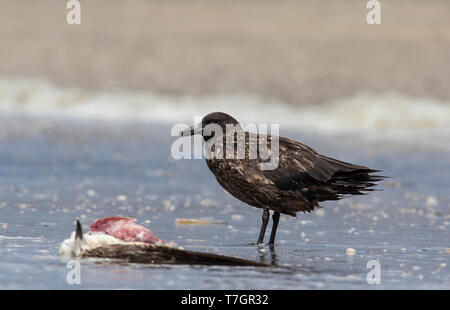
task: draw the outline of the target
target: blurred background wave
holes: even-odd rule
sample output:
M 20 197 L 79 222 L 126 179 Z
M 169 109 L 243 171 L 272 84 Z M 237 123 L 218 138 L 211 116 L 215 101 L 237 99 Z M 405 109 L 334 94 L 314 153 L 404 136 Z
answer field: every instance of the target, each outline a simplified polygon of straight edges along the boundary
M 372 93 L 368 92 L 358 92 L 349 97 L 332 100 L 324 104 L 308 105 L 291 105 L 283 101 L 266 99 L 256 96 L 237 94 L 219 95 L 185 96 L 163 95 L 151 91 L 109 90 L 89 90 L 81 88 L 63 88 L 47 82 L 29 79 L 0 79 L 0 112 L 6 115 L 19 115 L 24 114 L 43 117 L 84 119 L 110 121 L 173 123 L 179 122 L 192 123 L 194 116 L 202 116 L 209 111 L 222 111 L 232 114 L 244 123 L 276 123 L 287 129 L 313 131 L 329 135 L 347 133 L 356 135 L 361 134 L 376 136 L 383 139 L 414 138 L 413 143 L 429 143 L 434 141 L 419 138 L 428 135 L 447 140 L 450 138 L 450 106 L 447 101 L 428 98 L 418 98 L 395 92 Z
M 82 2 L 82 25 L 67 25 L 65 18 L 67 11 L 64 1 L 49 0 L 36 2 L 4 0 L 0 13 L 0 111 L 41 115 L 87 117 L 105 119 L 141 119 L 173 122 L 191 120 L 193 115 L 203 115 L 214 110 L 230 112 L 242 121 L 279 123 L 283 126 L 332 132 L 346 130 L 394 130 L 415 135 L 419 131 L 449 135 L 450 66 L 446 65 L 450 46 L 450 3 L 446 1 L 383 1 L 381 25 L 367 25 L 366 20 L 366 2 L 358 0 L 335 1 L 203 1 L 159 1 L 135 0 L 131 2 L 102 0 Z

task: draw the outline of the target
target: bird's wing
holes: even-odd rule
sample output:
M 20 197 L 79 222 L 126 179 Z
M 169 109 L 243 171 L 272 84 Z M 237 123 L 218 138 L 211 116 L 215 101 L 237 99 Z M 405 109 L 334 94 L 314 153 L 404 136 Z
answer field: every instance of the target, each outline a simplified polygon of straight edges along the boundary
M 323 184 L 331 180 L 337 172 L 349 172 L 359 170 L 371 170 L 366 167 L 354 165 L 323 156 L 319 154 L 311 148 L 299 142 L 284 138 L 279 136 L 279 164 L 277 169 L 271 170 L 264 170 L 263 174 L 275 184 L 279 188 L 285 190 L 293 190 L 298 189 L 306 185 Z
M 237 198 L 251 205 L 260 207 L 263 206 L 271 206 L 278 197 L 278 190 L 275 184 L 259 170 L 257 161 L 253 161 L 234 159 L 226 159 L 216 160 L 207 160 L 208 166 L 215 176 L 220 185 L 231 194 Z

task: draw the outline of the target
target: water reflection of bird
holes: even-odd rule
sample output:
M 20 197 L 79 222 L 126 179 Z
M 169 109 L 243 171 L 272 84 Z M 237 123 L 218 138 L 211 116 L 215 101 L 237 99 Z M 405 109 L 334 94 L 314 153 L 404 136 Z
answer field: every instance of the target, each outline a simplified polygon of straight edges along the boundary
M 344 162 L 328 157 L 319 154 L 311 148 L 299 142 L 277 136 L 279 145 L 278 166 L 273 170 L 263 170 L 261 164 L 267 162 L 267 156 L 263 157 L 258 146 L 256 157 L 252 156 L 253 147 L 267 141 L 267 150 L 269 154 L 275 154 L 271 147 L 275 136 L 267 135 L 254 135 L 244 131 L 237 121 L 232 117 L 224 113 L 215 112 L 205 116 L 199 124 L 182 132 L 182 136 L 201 134 L 206 142 L 208 152 L 206 161 L 209 168 L 221 186 L 233 196 L 252 206 L 263 209 L 262 224 L 257 244 L 263 243 L 264 236 L 270 215 L 269 210 L 273 210 L 273 224 L 269 244 L 273 246 L 281 212 L 294 217 L 298 211 L 309 212 L 319 207 L 319 203 L 328 200 L 338 200 L 348 195 L 363 195 L 365 191 L 371 191 L 376 182 L 384 178 L 373 174 L 378 171 L 365 167 Z M 239 141 L 237 137 L 239 132 L 245 134 L 245 156 L 239 156 Z M 235 132 L 228 130 L 231 124 L 235 128 Z

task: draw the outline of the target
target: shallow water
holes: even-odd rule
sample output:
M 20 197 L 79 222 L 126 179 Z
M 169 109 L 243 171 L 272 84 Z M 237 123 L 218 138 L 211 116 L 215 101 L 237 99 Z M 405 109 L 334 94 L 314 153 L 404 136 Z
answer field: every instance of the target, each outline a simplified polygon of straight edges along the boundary
M 261 219 L 261 211 L 237 201 L 220 188 L 202 160 L 173 160 L 170 156 L 170 126 L 166 124 L 54 119 L 14 116 L 2 116 L 1 120 L 0 155 L 0 289 L 99 289 L 103 288 L 178 289 L 449 289 L 449 247 L 450 197 L 448 189 L 450 182 L 450 153 L 445 149 L 423 147 L 419 145 L 367 140 L 361 135 L 344 135 L 328 137 L 308 132 L 281 131 L 282 135 L 300 140 L 326 155 L 384 170 L 383 174 L 394 177 L 380 183 L 379 190 L 367 196 L 347 198 L 338 202 L 325 203 L 323 209 L 310 214 L 298 214 L 297 219 L 282 215 L 277 236 L 277 244 L 273 252 L 267 247 L 262 251 L 255 246 Z M 58 246 L 74 229 L 74 219 L 81 218 L 85 228 L 97 218 L 119 214 L 137 218 L 139 223 L 148 227 L 161 239 L 174 241 L 185 249 L 229 255 L 265 262 L 272 265 L 268 268 L 240 267 L 153 266 L 94 260 L 81 260 L 81 285 L 68 285 L 66 262 L 58 256 Z M 378 259 L 381 267 L 381 285 L 369 285 L 366 280 L 367 262 Z M 219 225 L 175 225 L 175 218 L 210 218 L 228 223 Z M 346 248 L 355 248 L 355 256 L 346 255 Z

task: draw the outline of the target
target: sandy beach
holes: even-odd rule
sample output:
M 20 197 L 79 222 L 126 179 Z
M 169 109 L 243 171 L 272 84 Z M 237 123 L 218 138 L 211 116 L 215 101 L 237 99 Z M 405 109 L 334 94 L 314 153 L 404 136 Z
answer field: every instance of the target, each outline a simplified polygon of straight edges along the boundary
M 165 94 L 195 94 L 250 93 L 299 105 L 325 102 L 335 98 L 346 97 L 360 91 L 381 92 L 394 90 L 411 96 L 430 97 L 449 100 L 450 96 L 450 66 L 446 65 L 450 46 L 449 20 L 450 2 L 443 0 L 424 1 L 414 0 L 384 1 L 381 8 L 382 18 L 381 25 L 368 25 L 366 21 L 366 2 L 358 0 L 338 1 L 210 1 L 158 1 L 136 0 L 127 2 L 99 0 L 82 2 L 82 25 L 68 25 L 65 20 L 67 11 L 64 1 L 51 0 L 39 1 L 39 5 L 31 5 L 26 1 L 4 0 L 0 13 L 0 75 L 12 77 L 34 77 L 43 78 L 59 85 L 93 88 L 120 88 L 145 90 Z

